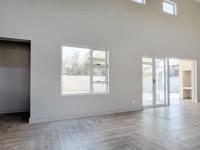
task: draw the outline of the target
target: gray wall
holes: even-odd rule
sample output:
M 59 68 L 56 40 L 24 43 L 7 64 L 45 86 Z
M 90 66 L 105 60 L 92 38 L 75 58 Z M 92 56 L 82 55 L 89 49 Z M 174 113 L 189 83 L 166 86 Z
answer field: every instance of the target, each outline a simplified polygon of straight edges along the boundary
M 21 43 L 0 41 L 0 113 L 7 113 L 20 112 L 29 111 L 30 103 L 30 45 Z
M 170 16 L 162 12 L 162 0 L 148 0 L 146 5 L 140 5 L 135 3 L 130 0 L 36 0 L 0 0 L 0 36 L 7 37 L 27 39 L 31 40 L 31 122 L 43 121 L 83 116 L 87 115 L 138 109 L 142 107 L 142 56 L 175 57 L 197 59 L 199 65 L 200 53 L 199 49 L 200 47 L 200 5 L 192 0 L 174 0 L 178 6 L 178 17 Z M 61 96 L 61 45 L 68 44 L 93 47 L 98 48 L 108 48 L 110 51 L 110 94 L 106 95 L 63 96 Z M 135 100 L 135 105 L 131 102 Z M 197 96 L 200 100 L 200 95 Z M 198 78 L 200 77 L 199 71 Z M 199 79 L 198 85 L 200 85 Z

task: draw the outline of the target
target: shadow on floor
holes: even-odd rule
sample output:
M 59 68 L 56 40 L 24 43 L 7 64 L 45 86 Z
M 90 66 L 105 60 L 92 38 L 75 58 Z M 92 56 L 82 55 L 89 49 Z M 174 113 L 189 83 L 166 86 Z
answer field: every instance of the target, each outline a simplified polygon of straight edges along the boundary
M 0 123 L 4 122 L 4 123 L 8 122 L 7 123 L 11 122 L 15 121 L 13 122 L 19 123 L 28 124 L 29 122 L 30 113 L 28 112 L 24 112 L 26 113 L 19 113 L 5 114 L 0 114 Z

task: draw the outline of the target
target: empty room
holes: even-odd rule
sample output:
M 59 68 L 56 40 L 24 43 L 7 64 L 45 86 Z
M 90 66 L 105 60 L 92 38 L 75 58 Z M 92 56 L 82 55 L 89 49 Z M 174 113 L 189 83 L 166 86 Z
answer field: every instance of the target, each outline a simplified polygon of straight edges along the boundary
M 199 90 L 200 82 L 200 0 L 0 0 L 0 150 L 200 150 L 200 94 Z

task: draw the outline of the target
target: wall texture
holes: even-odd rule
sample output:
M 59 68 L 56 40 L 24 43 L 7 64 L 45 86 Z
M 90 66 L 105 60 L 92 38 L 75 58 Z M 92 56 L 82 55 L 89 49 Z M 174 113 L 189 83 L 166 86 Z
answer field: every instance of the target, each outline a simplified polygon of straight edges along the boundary
M 200 5 L 192 0 L 174 0 L 178 6 L 178 16 L 175 17 L 162 13 L 162 0 L 147 0 L 147 5 L 140 5 L 135 3 L 130 0 L 34 0 L 0 0 L 0 37 L 18 38 L 31 40 L 31 115 L 30 122 L 44 121 L 75 117 L 112 112 L 140 109 L 142 105 L 142 56 L 170 57 L 191 58 L 196 59 L 199 65 L 200 54 L 199 50 L 200 44 L 200 16 Z M 65 96 L 61 96 L 61 45 L 68 44 L 101 48 L 110 50 L 110 94 L 106 95 Z M 131 102 L 135 100 L 135 105 Z M 200 95 L 197 96 L 200 100 Z M 199 79 L 198 85 L 200 85 Z
M 7 113 L 20 112 L 29 111 L 30 107 L 30 44 L 12 42 L 8 42 L 0 41 L 0 113 Z

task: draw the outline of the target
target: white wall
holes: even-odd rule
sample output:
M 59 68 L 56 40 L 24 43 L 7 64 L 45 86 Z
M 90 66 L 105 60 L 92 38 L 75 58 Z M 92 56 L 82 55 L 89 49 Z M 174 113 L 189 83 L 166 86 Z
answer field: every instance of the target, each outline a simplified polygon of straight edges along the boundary
M 0 41 L 0 114 L 3 113 L 11 113 L 29 111 L 30 107 L 30 44 L 12 42 L 8 42 Z
M 178 7 L 178 16 L 174 17 L 163 13 L 161 9 L 162 4 L 162 0 L 148 0 L 145 6 L 134 3 L 132 0 L 35 0 L 2 0 L 0 3 L 0 36 L 7 37 L 27 39 L 31 40 L 31 111 L 31 122 L 52 120 L 64 118 L 68 118 L 86 115 L 118 111 L 133 110 L 142 107 L 142 56 L 150 56 L 188 58 L 198 59 L 199 62 L 200 55 L 199 48 L 200 44 L 200 5 L 191 0 L 176 0 Z M 61 46 L 64 44 L 69 44 L 94 47 L 103 49 L 108 48 L 110 51 L 110 95 L 61 96 Z M 134 106 L 131 100 L 136 100 Z M 200 85 L 199 79 L 198 85 Z

